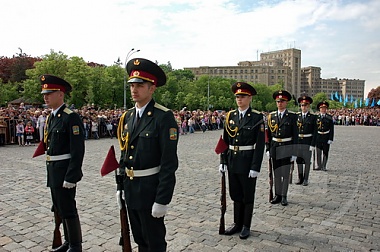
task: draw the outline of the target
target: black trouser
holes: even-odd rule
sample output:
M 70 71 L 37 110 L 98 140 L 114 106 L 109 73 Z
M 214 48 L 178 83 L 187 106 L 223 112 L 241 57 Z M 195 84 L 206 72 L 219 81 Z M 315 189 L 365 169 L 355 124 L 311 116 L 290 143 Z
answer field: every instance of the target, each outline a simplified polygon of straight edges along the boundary
M 316 157 L 317 165 L 319 169 L 326 169 L 327 159 L 328 161 L 328 156 L 330 145 L 326 143 L 318 142 L 317 141 L 316 148 Z
M 230 196 L 232 200 L 237 202 L 241 202 L 245 204 L 253 204 L 254 202 L 256 184 L 257 178 L 248 178 L 249 173 L 247 170 L 247 174 L 239 174 L 228 172 L 229 188 L 229 190 Z
M 309 178 L 309 176 L 311 161 L 312 152 L 310 150 L 310 145 L 306 144 L 299 144 L 298 149 L 297 159 L 298 171 L 299 176 L 301 176 L 302 175 L 304 180 L 308 180 Z
M 129 218 L 132 232 L 134 240 L 142 251 L 157 252 L 161 252 L 166 251 L 167 244 L 165 240 L 166 228 L 164 222 L 164 217 L 160 218 L 154 218 L 151 214 L 151 210 L 136 210 L 128 208 Z
M 270 151 L 272 160 L 274 176 L 275 190 L 275 194 L 281 196 L 287 196 L 288 189 L 289 185 L 290 173 L 291 164 L 290 160 L 292 155 L 296 155 L 293 150 L 295 147 L 288 143 L 287 144 L 277 143 L 273 143 Z
M 61 187 L 59 188 L 50 188 L 52 197 L 53 204 L 56 208 L 57 209 L 59 214 L 62 219 L 70 219 L 78 217 L 78 213 L 77 211 L 75 198 L 76 192 L 76 187 L 70 189 L 66 189 L 66 188 Z

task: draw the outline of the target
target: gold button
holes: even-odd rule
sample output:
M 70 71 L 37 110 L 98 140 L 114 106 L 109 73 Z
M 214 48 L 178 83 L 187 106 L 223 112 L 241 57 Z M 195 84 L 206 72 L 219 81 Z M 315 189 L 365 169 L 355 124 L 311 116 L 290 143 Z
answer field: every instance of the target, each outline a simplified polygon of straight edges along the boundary
M 149 133 L 146 133 L 146 136 L 149 136 Z
M 238 152 L 234 152 L 235 156 L 237 153 Z
M 134 149 L 134 146 L 132 145 L 129 147 L 132 149 Z
M 238 142 L 238 139 L 236 139 L 236 142 Z
M 239 135 L 239 133 L 236 134 Z
M 129 156 L 129 159 L 132 160 L 133 158 L 133 156 Z

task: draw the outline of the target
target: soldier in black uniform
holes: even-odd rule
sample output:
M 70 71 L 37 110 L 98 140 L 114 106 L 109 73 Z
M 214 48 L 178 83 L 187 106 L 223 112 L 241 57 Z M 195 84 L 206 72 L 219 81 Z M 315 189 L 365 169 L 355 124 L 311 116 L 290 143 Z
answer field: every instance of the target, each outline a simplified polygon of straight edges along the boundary
M 330 146 L 333 142 L 334 132 L 334 126 L 333 119 L 331 115 L 327 114 L 327 110 L 330 104 L 326 101 L 321 101 L 323 102 L 318 103 L 317 108 L 320 112 L 317 118 L 317 126 L 316 149 L 316 153 L 317 165 L 316 170 L 320 170 L 327 171 L 326 165 L 327 163 Z
M 75 201 L 76 189 L 76 185 L 81 179 L 83 175 L 82 170 L 82 164 L 85 151 L 83 123 L 78 114 L 70 110 L 64 103 L 64 99 L 65 93 L 69 93 L 72 88 L 70 84 L 61 78 L 48 74 L 40 76 L 40 81 L 42 85 L 42 92 L 45 102 L 52 110 L 51 114 L 48 116 L 44 131 L 44 142 L 46 150 L 47 180 L 47 186 L 50 187 L 53 205 L 62 219 L 65 242 L 59 247 L 51 251 L 82 251 L 82 236 L 80 223 Z
M 311 162 L 312 151 L 314 151 L 315 147 L 317 129 L 316 124 L 316 115 L 310 113 L 310 105 L 313 101 L 312 97 L 307 96 L 303 96 L 298 98 L 298 102 L 301 107 L 301 112 L 297 113 L 298 117 L 297 125 L 298 127 L 298 135 L 299 139 L 298 144 L 298 152 L 297 156 L 298 174 L 299 179 L 296 183 L 297 185 L 301 185 L 307 186 L 309 183 L 309 177 Z
M 251 85 L 241 82 L 237 82 L 232 87 L 232 91 L 235 95 L 238 109 L 230 111 L 227 115 L 223 134 L 223 138 L 229 148 L 221 154 L 221 163 L 219 168 L 220 172 L 225 172 L 228 167 L 229 189 L 230 196 L 234 203 L 234 224 L 224 232 L 227 236 L 235 233 L 240 232 L 239 238 L 244 239 L 248 238 L 250 234 L 250 228 L 254 205 L 255 192 L 257 177 L 260 171 L 265 146 L 264 139 L 264 127 L 263 114 L 251 108 L 250 104 L 252 100 L 252 96 L 256 95 L 256 91 Z
M 121 150 L 120 171 L 124 175 L 123 184 L 133 237 L 138 246 L 140 252 L 149 251 L 166 251 L 167 245 L 165 239 L 166 231 L 164 219 L 173 195 L 176 180 L 175 173 L 178 167 L 177 147 L 178 141 L 177 123 L 171 110 L 155 102 L 152 96 L 156 88 L 166 83 L 166 75 L 158 65 L 148 60 L 140 58 L 134 58 L 127 63 L 126 69 L 128 73 L 131 96 L 136 105 L 121 116 L 117 132 Z
M 275 196 L 271 202 L 273 204 L 278 204 L 280 203 L 284 206 L 288 205 L 287 196 L 289 183 L 291 162 L 296 161 L 298 137 L 297 120 L 297 115 L 294 113 L 286 109 L 287 104 L 291 99 L 291 94 L 284 90 L 280 90 L 273 93 L 273 98 L 276 102 L 278 110 L 270 113 L 268 116 L 268 126 L 269 154 L 272 161 L 274 173 L 275 192 Z

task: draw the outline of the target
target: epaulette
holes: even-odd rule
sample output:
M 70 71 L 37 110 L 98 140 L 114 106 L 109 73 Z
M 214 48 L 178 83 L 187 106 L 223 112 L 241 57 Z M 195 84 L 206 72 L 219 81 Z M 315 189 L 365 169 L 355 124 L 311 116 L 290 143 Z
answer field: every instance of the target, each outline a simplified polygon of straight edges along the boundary
M 331 119 L 332 119 L 332 116 L 330 114 L 326 114 L 326 118 Z
M 251 112 L 258 114 L 263 114 L 257 110 L 253 109 L 251 109 Z
M 161 110 L 165 112 L 169 111 L 169 109 L 157 103 L 156 104 L 155 102 L 154 107 Z
M 232 109 L 234 110 L 231 110 L 228 112 L 232 113 L 236 111 L 236 109 Z
M 299 111 L 295 113 L 298 115 L 302 113 L 303 112 Z
M 69 114 L 73 113 L 73 111 L 66 107 L 63 111 L 64 113 Z
M 295 112 L 288 110 L 288 113 L 291 114 L 297 114 Z
M 277 112 L 278 111 L 274 111 L 269 114 L 274 115 L 277 113 Z

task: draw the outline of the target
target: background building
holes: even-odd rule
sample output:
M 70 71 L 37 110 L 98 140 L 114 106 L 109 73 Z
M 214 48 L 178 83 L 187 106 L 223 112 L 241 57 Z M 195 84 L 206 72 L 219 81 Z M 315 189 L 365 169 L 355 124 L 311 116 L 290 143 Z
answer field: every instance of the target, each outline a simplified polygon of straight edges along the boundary
M 197 80 L 201 75 L 207 75 L 213 78 L 217 76 L 229 79 L 234 79 L 238 81 L 242 81 L 254 84 L 258 83 L 267 85 L 282 84 L 284 88 L 297 97 L 304 93 L 311 96 L 321 92 L 326 94 L 329 98 L 331 93 L 337 93 L 344 97 L 352 95 L 354 99 L 364 98 L 365 80 L 339 79 L 335 78 L 329 79 L 321 79 L 321 67 L 310 66 L 301 68 L 301 50 L 293 48 L 262 53 L 261 52 L 259 61 L 241 61 L 235 66 L 214 66 L 186 67 L 185 70 L 191 70 Z

